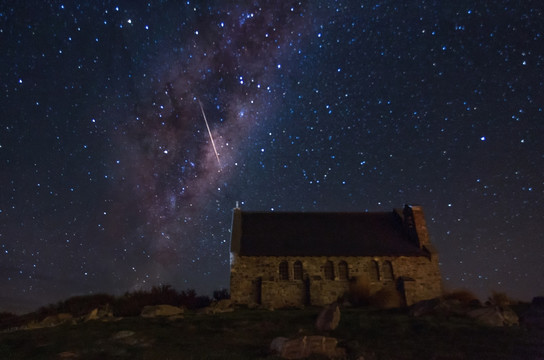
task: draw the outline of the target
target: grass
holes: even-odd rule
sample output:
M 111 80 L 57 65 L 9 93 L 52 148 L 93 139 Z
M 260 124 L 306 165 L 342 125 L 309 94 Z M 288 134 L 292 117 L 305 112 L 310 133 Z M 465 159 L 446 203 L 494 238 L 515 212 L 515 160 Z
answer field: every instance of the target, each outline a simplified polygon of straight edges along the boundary
M 91 321 L 74 325 L 62 325 L 58 327 L 0 333 L 0 359 L 58 359 L 63 358 L 98 359 L 277 359 L 268 349 L 271 341 L 277 336 L 292 337 L 307 335 L 325 335 L 335 337 L 346 350 L 348 359 L 356 359 L 361 355 L 366 360 L 375 359 L 532 359 L 544 357 L 542 334 L 534 334 L 521 327 L 495 328 L 480 325 L 469 319 L 457 317 L 435 317 L 411 318 L 405 310 L 380 310 L 371 308 L 343 309 L 339 328 L 328 333 L 320 333 L 314 329 L 314 323 L 319 311 L 316 307 L 302 310 L 279 310 L 273 311 L 240 309 L 234 312 L 210 315 L 189 312 L 181 319 L 171 321 L 164 318 L 147 319 L 138 317 L 128 317 L 112 322 Z

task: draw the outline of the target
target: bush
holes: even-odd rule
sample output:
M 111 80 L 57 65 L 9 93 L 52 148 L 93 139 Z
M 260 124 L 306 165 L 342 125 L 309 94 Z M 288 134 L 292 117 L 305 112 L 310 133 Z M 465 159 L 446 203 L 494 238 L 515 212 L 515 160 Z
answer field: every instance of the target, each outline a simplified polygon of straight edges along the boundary
M 383 309 L 400 308 L 403 304 L 403 300 L 401 296 L 397 290 L 393 287 L 387 287 L 383 288 L 371 296 L 369 300 L 371 305 Z
M 117 298 L 114 302 L 113 307 L 113 316 L 120 316 L 124 317 L 129 316 L 139 316 L 144 306 L 151 305 L 150 300 L 150 294 L 143 291 L 136 291 L 131 293 L 127 292 L 122 296 Z
M 222 290 L 217 290 L 213 292 L 213 299 L 216 301 L 224 300 L 226 299 L 230 299 L 230 294 L 228 290 L 226 289 L 220 289 Z
M 169 285 L 162 285 L 159 287 L 155 286 L 151 288 L 150 299 L 151 304 L 147 305 L 155 305 L 166 304 L 170 305 L 177 306 L 179 301 L 179 296 L 178 292 Z
M 198 296 L 194 290 L 190 290 L 178 292 L 169 285 L 153 286 L 151 289 L 146 291 L 142 290 L 131 292 L 127 292 L 123 295 L 118 297 L 106 294 L 100 294 L 80 296 L 76 296 L 60 302 L 41 307 L 37 311 L 21 316 L 14 315 L 9 313 L 0 313 L 0 329 L 20 326 L 28 323 L 32 321 L 39 322 L 47 317 L 61 313 L 69 313 L 75 318 L 84 316 L 88 314 L 93 310 L 97 308 L 103 308 L 111 306 L 112 310 L 114 316 L 139 316 L 144 307 L 150 305 L 169 305 L 194 309 L 202 308 L 210 305 L 211 301 L 210 296 Z M 230 297 L 227 289 L 214 291 L 214 298 L 217 300 L 226 299 Z
M 149 291 L 145 291 L 141 290 L 125 294 L 115 300 L 113 308 L 114 316 L 138 316 L 144 307 L 150 305 L 169 305 L 188 308 L 186 309 L 196 309 L 208 306 L 212 302 L 208 296 L 197 296 L 196 292 L 192 289 L 185 291 L 179 293 L 169 285 L 163 285 L 159 287 L 154 287 Z
M 7 329 L 17 327 L 23 325 L 23 323 L 21 323 L 21 317 L 18 316 L 14 314 L 7 312 L 1 312 L 0 315 L 0 329 Z
M 355 306 L 367 305 L 369 303 L 370 295 L 369 281 L 366 277 L 362 276 L 353 277 L 350 281 L 349 288 L 348 299 L 351 304 Z
M 72 297 L 68 299 L 63 302 L 59 302 L 56 307 L 55 312 L 58 313 L 69 313 L 75 317 L 78 317 L 86 315 L 96 308 L 104 307 L 108 305 L 113 303 L 115 298 L 111 295 L 105 294 L 93 294 L 95 295 L 78 296 Z
M 492 293 L 488 300 L 489 303 L 496 306 L 503 307 L 508 306 L 514 303 L 507 295 L 506 293 L 502 292 L 498 292 L 492 291 Z
M 478 303 L 479 305 L 480 301 L 472 292 L 471 292 L 465 289 L 458 289 L 444 294 L 443 297 L 444 300 L 458 300 L 461 304 L 466 305 L 472 305 Z

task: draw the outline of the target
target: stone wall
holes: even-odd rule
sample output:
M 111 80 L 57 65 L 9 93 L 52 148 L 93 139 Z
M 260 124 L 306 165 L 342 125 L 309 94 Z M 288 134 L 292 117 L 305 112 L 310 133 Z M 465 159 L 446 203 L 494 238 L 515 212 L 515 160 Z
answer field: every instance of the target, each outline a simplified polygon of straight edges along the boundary
M 261 288 L 261 304 L 266 307 L 269 308 L 295 307 L 303 305 L 307 303 L 306 297 L 307 293 L 305 283 L 304 281 L 262 281 Z
M 350 290 L 350 281 L 339 278 L 339 265 L 343 260 L 348 264 L 348 279 L 367 279 L 369 296 L 385 287 L 390 287 L 394 284 L 400 284 L 404 290 L 405 302 L 409 305 L 420 300 L 433 298 L 441 295 L 442 287 L 437 256 L 433 252 L 428 257 L 422 256 L 414 257 L 255 257 L 239 256 L 231 253 L 231 298 L 234 303 L 245 304 L 260 304 L 271 307 L 296 306 L 309 304 L 320 305 L 331 303 Z M 288 280 L 280 280 L 279 264 L 285 260 L 288 264 Z M 302 280 L 295 280 L 293 265 L 297 261 L 301 261 L 303 270 Z M 327 261 L 332 261 L 334 268 L 334 279 L 325 279 L 325 265 Z

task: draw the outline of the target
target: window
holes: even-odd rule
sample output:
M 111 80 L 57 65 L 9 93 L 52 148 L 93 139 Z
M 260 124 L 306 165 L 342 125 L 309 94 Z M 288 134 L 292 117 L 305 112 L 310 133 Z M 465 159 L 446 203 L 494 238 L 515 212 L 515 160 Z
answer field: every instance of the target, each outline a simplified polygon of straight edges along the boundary
M 341 261 L 338 265 L 338 276 L 340 280 L 348 280 L 349 276 L 348 271 L 348 266 L 346 262 L 345 261 Z
M 383 276 L 384 280 L 393 280 L 394 278 L 393 270 L 391 261 L 386 261 L 383 268 Z
M 294 280 L 302 280 L 303 278 L 303 269 L 302 264 L 300 261 L 296 261 L 293 266 L 294 278 Z
M 379 271 L 379 265 L 377 261 L 371 261 L 370 265 L 369 274 L 370 281 L 379 281 L 380 276 Z
M 288 264 L 286 261 L 282 261 L 279 266 L 279 276 L 280 280 L 288 280 L 289 278 Z
M 324 273 L 325 279 L 330 280 L 334 280 L 334 266 L 332 262 L 333 261 L 327 261 L 325 264 L 324 269 Z

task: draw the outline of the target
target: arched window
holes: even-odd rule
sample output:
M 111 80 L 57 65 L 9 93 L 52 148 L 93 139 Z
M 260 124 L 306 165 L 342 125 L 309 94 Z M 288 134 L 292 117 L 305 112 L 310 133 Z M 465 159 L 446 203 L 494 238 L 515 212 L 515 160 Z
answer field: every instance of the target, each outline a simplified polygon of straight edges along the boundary
M 386 261 L 383 268 L 383 276 L 384 280 L 393 280 L 394 278 L 393 269 L 391 261 Z
M 289 278 L 289 272 L 288 265 L 287 261 L 282 261 L 279 266 L 279 276 L 280 280 L 288 280 Z
M 294 280 L 302 280 L 303 278 L 303 267 L 301 262 L 300 261 L 296 261 L 293 266 Z
M 334 265 L 332 261 L 328 261 L 325 263 L 324 270 L 324 276 L 326 280 L 334 280 Z
M 370 265 L 369 274 L 370 281 L 379 281 L 380 278 L 379 265 L 377 261 L 371 261 Z
M 346 262 L 345 261 L 341 261 L 338 265 L 338 276 L 340 280 L 348 280 L 349 276 L 348 270 L 348 266 Z

